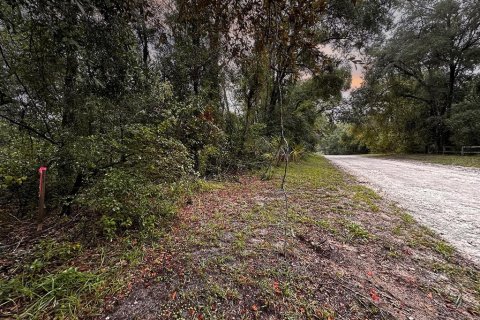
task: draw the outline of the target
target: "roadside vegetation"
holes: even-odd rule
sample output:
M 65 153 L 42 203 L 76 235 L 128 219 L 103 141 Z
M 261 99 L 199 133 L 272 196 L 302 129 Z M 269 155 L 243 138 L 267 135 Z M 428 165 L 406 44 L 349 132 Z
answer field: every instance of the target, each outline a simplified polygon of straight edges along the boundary
M 480 168 L 480 156 L 473 156 L 447 155 L 425 154 L 389 154 L 387 155 L 377 155 L 380 157 L 385 157 L 393 159 L 400 159 L 421 161 L 429 163 L 434 163 L 438 164 L 459 166 L 468 167 Z
M 275 3 L 226 1 L 122 1 L 16 1 L 0 0 L 0 194 L 1 216 L 15 228 L 15 221 L 37 223 L 37 229 L 42 229 L 42 216 L 39 212 L 39 168 L 46 174 L 45 210 L 48 216 L 69 217 L 72 222 L 87 220 L 109 240 L 130 231 L 146 234 L 156 230 L 175 213 L 177 204 L 200 178 L 220 179 L 243 171 L 267 167 L 288 157 L 297 158 L 303 153 L 314 151 L 319 137 L 316 123 L 325 105 L 333 106 L 341 100 L 341 92 L 350 85 L 350 60 L 337 58 L 321 50 L 328 44 L 345 53 L 355 45 L 360 46 L 376 36 L 389 19 L 389 5 L 370 0 L 357 4 L 351 1 L 337 0 L 331 8 L 321 3 L 279 1 Z
M 295 160 L 314 150 L 320 136 L 315 123 L 326 107 L 330 108 L 341 100 L 341 91 L 349 87 L 352 56 L 350 50 L 368 43 L 390 19 L 390 4 L 377 0 L 317 2 L 268 1 L 112 0 L 47 1 L 43 0 L 0 0 L 0 315 L 29 319 L 91 317 L 99 314 L 104 296 L 118 298 L 118 292 L 126 287 L 133 267 L 140 262 L 156 264 L 144 258 L 148 246 L 163 246 L 162 239 L 172 232 L 179 209 L 189 202 L 196 191 L 212 184 L 201 181 L 234 180 L 246 172 L 271 168 L 289 158 Z M 324 49 L 328 45 L 345 54 L 345 58 L 337 57 Z M 240 248 L 244 240 L 240 233 L 236 242 Z
M 140 316 L 146 319 L 164 318 L 202 318 L 206 319 L 229 318 L 252 319 L 261 318 L 324 319 L 371 319 L 440 318 L 475 319 L 480 313 L 480 270 L 461 256 L 434 233 L 418 224 L 410 215 L 332 166 L 322 157 L 312 156 L 290 166 L 286 187 L 288 191 L 288 214 L 286 214 L 283 194 L 278 188 L 282 175 L 281 169 L 276 169 L 271 181 L 263 181 L 254 176 L 242 176 L 239 182 L 223 183 L 208 191 L 193 197 L 192 203 L 182 210 L 172 232 L 163 238 L 162 245 L 147 254 L 148 261 L 158 261 L 155 265 L 142 265 L 142 275 L 134 280 L 133 289 L 126 299 L 111 308 L 111 319 L 130 319 Z
M 5 235 L 11 245 L 1 256 L 4 274 L 9 276 L 0 283 L 1 309 L 3 315 L 27 319 L 48 317 L 67 318 L 109 316 L 113 319 L 199 318 L 243 318 L 282 317 L 314 319 L 355 319 L 436 318 L 447 315 L 453 318 L 474 319 L 480 315 L 480 270 L 430 230 L 418 224 L 410 215 L 342 172 L 320 156 L 308 156 L 303 160 L 290 164 L 287 178 L 288 210 L 286 215 L 283 193 L 279 189 L 283 168 L 275 168 L 270 180 L 259 179 L 264 173 L 239 175 L 237 181 L 201 182 L 182 205 L 179 213 L 155 233 L 146 238 L 136 233 L 128 233 L 116 238 L 114 242 L 92 238 L 94 234 L 85 235 L 79 221 L 51 219 L 41 239 L 29 238 L 31 224 L 22 224 L 20 228 Z

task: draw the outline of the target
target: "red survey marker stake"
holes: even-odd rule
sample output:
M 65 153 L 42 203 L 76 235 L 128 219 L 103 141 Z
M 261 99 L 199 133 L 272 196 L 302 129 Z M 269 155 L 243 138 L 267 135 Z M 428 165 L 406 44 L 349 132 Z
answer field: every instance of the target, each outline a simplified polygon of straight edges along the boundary
M 47 167 L 43 166 L 38 169 L 39 175 L 39 204 L 38 221 L 38 225 L 37 230 L 41 230 L 42 228 L 42 223 L 45 216 L 45 184 Z

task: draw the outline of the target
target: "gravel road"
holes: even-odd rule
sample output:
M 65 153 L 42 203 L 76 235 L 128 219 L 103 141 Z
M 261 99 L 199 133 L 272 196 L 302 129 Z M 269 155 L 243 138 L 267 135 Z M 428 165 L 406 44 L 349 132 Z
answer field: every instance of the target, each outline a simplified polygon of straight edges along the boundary
M 420 222 L 434 230 L 476 263 L 480 264 L 480 169 L 475 169 L 452 166 L 429 164 L 415 161 L 382 159 L 362 156 L 326 156 L 331 162 L 357 177 L 362 182 L 367 183 L 387 197 L 397 202 L 402 207 L 406 209 Z

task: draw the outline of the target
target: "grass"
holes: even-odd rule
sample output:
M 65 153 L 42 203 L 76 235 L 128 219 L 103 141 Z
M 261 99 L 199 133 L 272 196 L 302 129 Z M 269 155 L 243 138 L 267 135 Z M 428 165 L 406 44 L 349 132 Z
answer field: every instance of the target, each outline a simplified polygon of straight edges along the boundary
M 438 318 L 445 317 L 473 319 L 480 312 L 477 294 L 478 271 L 460 257 L 456 251 L 428 229 L 417 224 L 412 216 L 390 203 L 333 166 L 325 158 L 314 156 L 290 165 L 287 178 L 288 212 L 286 212 L 282 194 L 278 189 L 282 169 L 274 170 L 271 181 L 262 181 L 256 177 L 242 176 L 241 183 L 225 182 L 194 198 L 191 205 L 182 210 L 176 223 L 181 226 L 164 239 L 161 248 L 147 254 L 146 261 L 169 252 L 175 253 L 165 267 L 156 270 L 156 275 L 144 289 L 152 299 L 139 300 L 134 304 L 135 294 L 115 309 L 112 317 L 120 316 L 126 318 L 162 316 L 166 318 L 217 319 L 233 318 L 244 319 L 380 319 L 407 318 L 413 313 L 419 318 Z M 457 290 L 463 292 L 462 303 L 459 307 L 447 305 Z M 464 316 L 467 308 L 472 316 Z
M 0 282 L 1 312 L 13 318 L 77 318 L 106 316 L 127 318 L 204 319 L 381 319 L 406 318 L 414 313 L 419 318 L 452 318 L 473 319 L 480 314 L 480 276 L 478 270 L 433 232 L 418 224 L 413 217 L 333 166 L 324 157 L 312 156 L 290 165 L 287 178 L 288 212 L 282 195 L 278 189 L 282 169 L 273 170 L 272 180 L 264 181 L 254 176 L 241 176 L 239 182 L 202 182 L 200 190 L 180 212 L 172 228 L 149 243 L 131 236 L 93 249 L 73 240 L 44 240 L 35 248 L 34 254 L 20 266 L 19 276 Z M 456 306 L 457 293 L 462 291 L 462 303 Z M 139 299 L 136 290 L 149 299 Z
M 355 239 L 361 239 L 366 240 L 370 238 L 371 237 L 370 233 L 366 230 L 360 225 L 356 223 L 352 222 L 350 222 L 346 224 L 346 227 L 350 235 Z
M 454 254 L 455 250 L 452 246 L 445 242 L 441 241 L 440 241 L 436 243 L 435 248 L 436 251 L 441 254 L 446 258 L 448 258 Z
M 73 319 L 96 316 L 100 313 L 104 306 L 104 299 L 109 296 L 116 295 L 127 287 L 132 276 L 131 272 L 143 261 L 145 252 L 138 239 L 130 237 L 118 238 L 112 243 L 98 243 L 96 247 L 87 248 L 78 241 L 65 240 L 58 234 L 42 240 L 24 252 L 15 263 L 9 266 L 6 270 L 10 270 L 8 276 L 0 278 L 0 313 L 8 318 L 27 319 L 43 319 L 47 318 L 64 319 Z
M 420 161 L 430 163 L 468 167 L 480 168 L 480 155 L 468 155 L 464 156 L 456 155 L 441 155 L 419 154 L 399 154 L 397 155 L 379 155 L 377 156 L 398 159 L 402 159 Z
M 8 296 L 9 300 L 17 301 L 23 299 L 31 301 L 28 305 L 18 316 L 21 319 L 41 318 L 43 315 L 52 314 L 59 318 L 72 318 L 76 316 L 80 307 L 85 308 L 88 303 L 87 297 L 91 297 L 95 295 L 103 284 L 101 277 L 93 273 L 80 271 L 75 268 L 71 267 L 55 273 L 40 277 L 30 278 L 27 276 L 17 277 L 1 284 L 0 288 L 1 296 Z

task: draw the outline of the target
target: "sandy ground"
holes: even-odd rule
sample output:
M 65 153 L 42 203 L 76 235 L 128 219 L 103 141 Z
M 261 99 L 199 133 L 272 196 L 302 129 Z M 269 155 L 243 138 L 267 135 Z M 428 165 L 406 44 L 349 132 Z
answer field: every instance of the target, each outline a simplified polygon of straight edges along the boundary
M 325 156 L 336 165 L 357 177 L 362 182 L 367 183 L 387 197 L 397 202 L 402 207 L 406 209 L 420 222 L 436 231 L 446 240 L 452 244 L 469 258 L 480 265 L 480 169 L 475 169 L 442 165 L 429 164 L 413 161 L 383 159 L 361 156 L 331 156 Z

